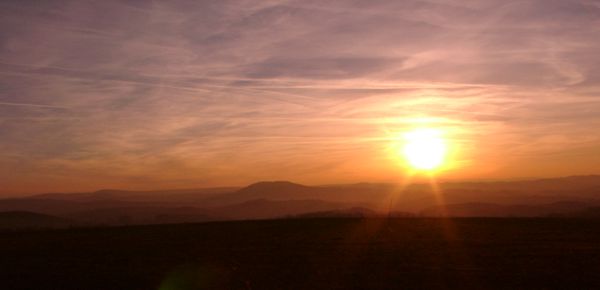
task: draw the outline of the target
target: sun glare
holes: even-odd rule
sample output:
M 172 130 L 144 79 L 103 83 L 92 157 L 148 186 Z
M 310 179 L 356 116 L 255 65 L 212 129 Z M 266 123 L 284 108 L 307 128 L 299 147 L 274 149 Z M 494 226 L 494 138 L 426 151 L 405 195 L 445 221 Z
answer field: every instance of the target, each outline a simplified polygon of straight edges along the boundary
M 403 134 L 404 144 L 401 152 L 412 168 L 419 170 L 433 170 L 439 167 L 443 164 L 447 150 L 447 145 L 439 130 L 430 128 L 418 128 Z

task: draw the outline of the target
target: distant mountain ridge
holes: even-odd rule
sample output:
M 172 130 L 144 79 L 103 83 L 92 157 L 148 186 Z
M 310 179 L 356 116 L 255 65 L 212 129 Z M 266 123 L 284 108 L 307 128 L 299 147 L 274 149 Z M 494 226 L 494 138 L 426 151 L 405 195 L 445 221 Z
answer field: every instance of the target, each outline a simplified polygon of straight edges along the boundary
M 334 215 L 352 208 L 364 208 L 382 215 L 390 211 L 416 215 L 435 216 L 446 214 L 453 216 L 546 216 L 556 214 L 568 215 L 577 211 L 590 216 L 598 211 L 584 212 L 587 207 L 600 206 L 600 175 L 587 176 L 574 176 L 562 178 L 499 182 L 453 182 L 439 183 L 437 189 L 428 184 L 411 184 L 404 186 L 392 184 L 367 183 L 315 186 L 309 186 L 287 181 L 266 181 L 254 183 L 244 187 L 227 187 L 196 189 L 147 191 L 103 190 L 86 193 L 56 193 L 40 194 L 27 197 L 0 199 L 0 211 L 26 211 L 100 224 L 123 224 L 185 222 L 216 220 L 270 218 L 308 214 L 329 214 Z M 439 204 L 441 194 L 445 203 Z
M 76 193 L 52 193 L 38 194 L 27 197 L 29 198 L 48 199 L 88 201 L 109 200 L 132 201 L 139 201 L 148 202 L 157 201 L 162 202 L 169 201 L 169 199 L 175 199 L 187 202 L 202 199 L 209 195 L 230 192 L 237 190 L 240 187 L 216 187 L 214 188 L 186 189 L 146 191 L 137 191 L 110 189 L 104 189 L 92 192 Z
M 273 191 L 271 190 L 290 191 L 305 191 L 310 189 L 311 187 L 287 181 L 264 181 L 260 182 L 254 183 L 238 190 L 238 192 L 253 193 L 258 193 L 262 192 L 266 190 Z

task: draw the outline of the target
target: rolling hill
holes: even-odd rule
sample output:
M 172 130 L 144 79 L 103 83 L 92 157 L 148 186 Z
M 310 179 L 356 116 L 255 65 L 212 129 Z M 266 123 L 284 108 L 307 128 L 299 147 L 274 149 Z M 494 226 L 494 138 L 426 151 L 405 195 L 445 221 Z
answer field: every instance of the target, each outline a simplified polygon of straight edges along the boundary
M 64 218 L 48 215 L 25 211 L 9 211 L 5 212 L 0 212 L 0 230 L 28 229 L 51 228 L 63 228 L 68 227 L 74 224 L 74 222 Z
M 453 182 L 439 183 L 437 192 L 430 184 L 412 184 L 405 186 L 392 184 L 370 183 L 318 186 L 308 186 L 286 181 L 259 182 L 243 187 L 226 187 L 182 190 L 140 191 L 104 190 L 86 193 L 50 193 L 18 198 L 0 199 L 0 211 L 26 211 L 68 218 L 88 224 L 139 224 L 241 219 L 263 219 L 323 212 L 336 212 L 358 207 L 382 214 L 392 211 L 429 216 L 439 216 L 445 214 L 452 216 L 544 216 L 559 214 L 565 215 L 584 210 L 588 207 L 600 206 L 600 176 L 574 176 L 562 178 L 503 182 Z

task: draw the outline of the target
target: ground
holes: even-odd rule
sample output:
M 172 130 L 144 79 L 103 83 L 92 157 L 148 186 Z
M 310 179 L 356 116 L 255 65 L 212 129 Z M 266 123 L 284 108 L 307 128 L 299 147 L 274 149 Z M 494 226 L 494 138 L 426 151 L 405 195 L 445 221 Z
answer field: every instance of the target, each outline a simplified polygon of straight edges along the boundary
M 586 219 L 405 219 L 298 219 L 258 221 L 219 222 L 191 224 L 12 232 L 0 232 L 0 275 L 3 289 L 306 289 L 404 289 L 443 288 L 478 289 L 501 288 L 546 288 L 581 289 L 600 288 L 600 220 Z

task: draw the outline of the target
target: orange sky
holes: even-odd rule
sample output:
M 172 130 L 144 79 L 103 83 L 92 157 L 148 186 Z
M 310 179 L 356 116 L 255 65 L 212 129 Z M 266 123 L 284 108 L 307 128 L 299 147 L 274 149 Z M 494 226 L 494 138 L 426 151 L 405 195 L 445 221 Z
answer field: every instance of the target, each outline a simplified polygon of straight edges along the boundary
M 309 184 L 401 180 L 408 170 L 398 158 L 398 135 L 417 126 L 441 129 L 451 149 L 447 167 L 436 174 L 441 180 L 504 179 L 600 173 L 600 37 L 600 1 L 389 1 L 270 1 L 164 1 L 156 2 L 103 1 L 1 2 L 0 9 L 0 194 L 90 190 L 105 188 L 140 189 L 181 188 L 246 184 L 260 180 L 288 180 Z

